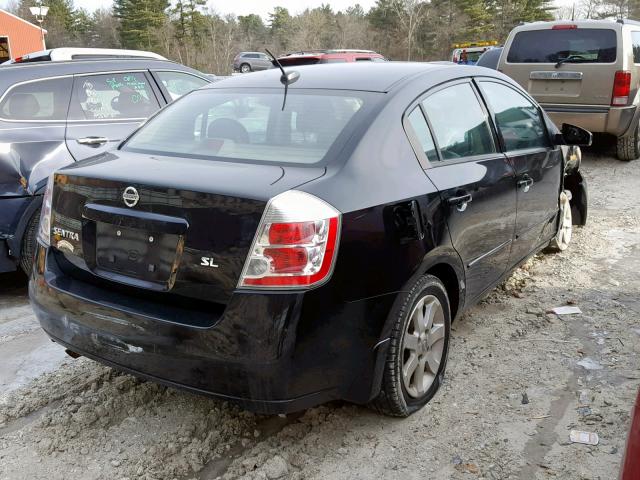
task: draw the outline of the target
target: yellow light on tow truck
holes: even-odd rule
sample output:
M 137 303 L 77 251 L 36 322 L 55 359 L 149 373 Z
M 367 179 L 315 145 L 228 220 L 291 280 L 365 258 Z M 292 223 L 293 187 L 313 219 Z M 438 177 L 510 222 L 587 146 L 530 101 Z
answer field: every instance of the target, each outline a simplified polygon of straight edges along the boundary
M 498 45 L 498 42 L 494 40 L 490 41 L 468 42 L 458 43 L 454 43 L 451 48 L 466 48 L 477 47 L 494 46 Z

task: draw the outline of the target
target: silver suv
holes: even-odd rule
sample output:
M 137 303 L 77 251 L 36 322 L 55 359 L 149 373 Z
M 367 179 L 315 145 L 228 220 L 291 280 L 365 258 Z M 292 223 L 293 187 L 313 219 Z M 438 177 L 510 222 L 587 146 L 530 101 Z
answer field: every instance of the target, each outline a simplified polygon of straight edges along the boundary
M 639 104 L 638 92 L 640 59 L 640 23 L 627 20 L 581 20 L 577 21 L 536 22 L 519 26 L 510 32 L 499 61 L 498 69 L 514 79 L 538 101 L 558 126 L 567 123 L 577 125 L 592 132 L 604 134 L 617 139 L 617 157 L 622 160 L 632 160 L 640 157 Z
M 248 73 L 254 71 L 265 70 L 273 67 L 271 58 L 267 54 L 259 52 L 240 52 L 234 59 L 232 68 L 234 72 Z
M 48 177 L 54 170 L 81 160 L 107 152 L 114 148 L 152 114 L 179 97 L 210 82 L 204 74 L 173 62 L 146 58 L 126 58 L 80 59 L 61 61 L 40 56 L 38 61 L 31 59 L 0 67 L 0 272 L 14 271 L 19 267 L 30 274 L 35 244 L 35 234 L 39 219 L 43 193 Z

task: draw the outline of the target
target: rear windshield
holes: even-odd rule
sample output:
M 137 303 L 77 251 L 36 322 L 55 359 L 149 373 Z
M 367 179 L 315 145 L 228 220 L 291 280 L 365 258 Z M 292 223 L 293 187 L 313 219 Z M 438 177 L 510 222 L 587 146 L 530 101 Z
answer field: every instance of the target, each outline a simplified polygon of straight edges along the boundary
M 568 63 L 611 63 L 616 61 L 617 41 L 616 31 L 611 29 L 576 28 L 578 29 L 549 29 L 518 32 L 515 36 L 508 53 L 507 62 L 512 63 L 555 63 L 564 59 Z
M 211 89 L 194 92 L 175 102 L 144 126 L 124 145 L 123 150 L 161 155 L 220 160 L 228 159 L 278 163 L 315 164 L 322 161 L 336 142 L 348 136 L 347 131 L 355 125 L 359 116 L 364 115 L 365 99 L 372 99 L 372 94 L 361 92 L 308 92 L 290 90 L 286 99 L 286 107 L 282 110 L 284 88 L 256 92 L 249 90 L 236 91 Z

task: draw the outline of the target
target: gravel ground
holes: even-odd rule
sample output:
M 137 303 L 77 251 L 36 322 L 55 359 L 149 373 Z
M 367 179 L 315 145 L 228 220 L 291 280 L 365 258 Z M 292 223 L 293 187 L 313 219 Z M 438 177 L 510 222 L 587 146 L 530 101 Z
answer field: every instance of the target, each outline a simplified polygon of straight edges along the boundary
M 0 479 L 207 479 L 415 479 L 612 479 L 617 476 L 628 427 L 630 410 L 639 384 L 640 324 L 640 213 L 640 162 L 625 163 L 592 153 L 587 155 L 582 167 L 589 181 L 591 199 L 589 225 L 574 232 L 574 240 L 567 253 L 536 256 L 453 326 L 452 344 L 445 384 L 429 405 L 412 417 L 402 420 L 381 417 L 365 408 L 338 402 L 286 417 L 257 416 L 227 404 L 145 382 L 84 359 L 65 359 L 60 348 L 46 340 L 29 310 L 23 278 L 15 275 L 0 277 Z M 601 441 L 596 447 L 569 443 L 570 429 L 597 432 Z M 546 312 L 551 308 L 568 304 L 580 306 L 582 314 L 562 317 Z

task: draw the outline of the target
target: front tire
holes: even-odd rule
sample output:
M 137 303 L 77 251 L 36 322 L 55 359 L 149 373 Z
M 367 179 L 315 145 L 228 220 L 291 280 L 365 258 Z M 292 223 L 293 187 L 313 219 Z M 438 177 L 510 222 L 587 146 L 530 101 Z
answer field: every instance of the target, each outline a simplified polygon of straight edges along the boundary
M 41 209 L 37 209 L 34 213 L 29 221 L 23 236 L 21 248 L 20 266 L 26 275 L 30 276 L 32 270 L 36 247 L 36 241 L 37 231 L 39 224 Z
M 640 121 L 636 126 L 632 134 L 624 137 L 619 137 L 617 140 L 617 158 L 624 161 L 629 161 L 637 159 L 640 157 Z
M 414 283 L 408 293 L 403 293 L 400 301 L 390 314 L 390 321 L 394 322 L 382 382 L 381 391 L 371 404 L 374 409 L 386 415 L 405 418 L 420 409 L 432 398 L 442 383 L 448 354 L 451 321 L 449 301 L 445 287 L 439 279 L 430 275 L 425 275 Z

